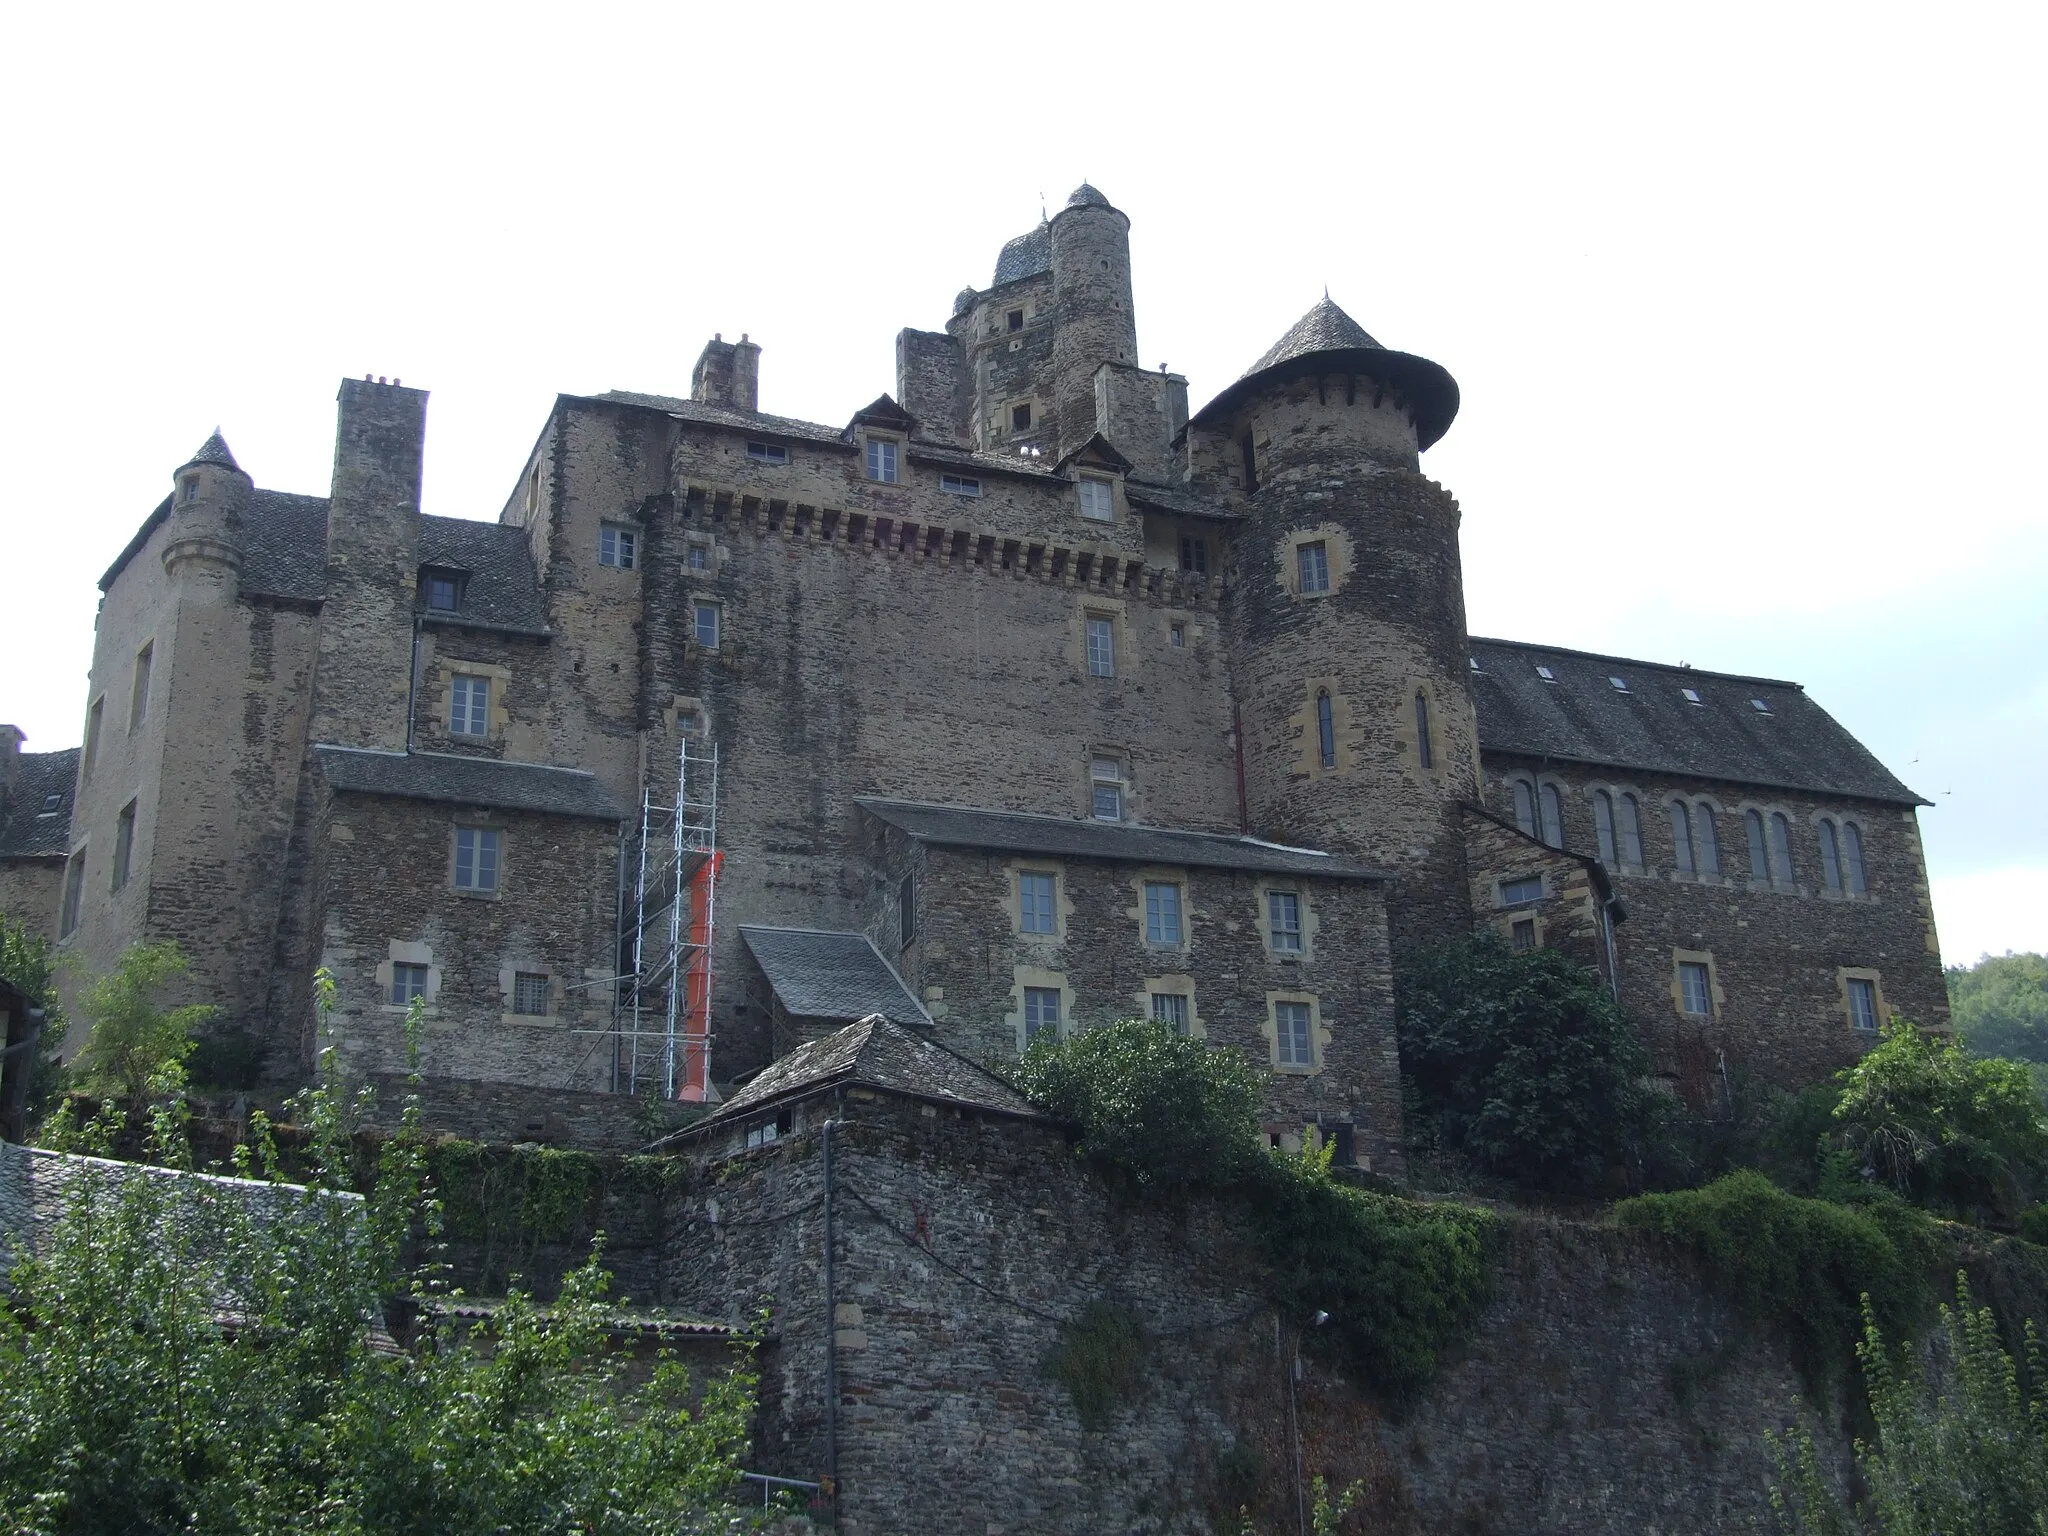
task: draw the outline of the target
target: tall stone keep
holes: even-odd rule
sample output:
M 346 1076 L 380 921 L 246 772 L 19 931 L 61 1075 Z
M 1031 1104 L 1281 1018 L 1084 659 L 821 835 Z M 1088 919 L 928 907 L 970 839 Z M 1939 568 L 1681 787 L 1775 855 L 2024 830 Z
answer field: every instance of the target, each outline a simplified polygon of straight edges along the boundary
M 418 563 L 426 392 L 368 379 L 343 381 L 339 395 L 336 446 L 328 515 L 325 584 L 312 740 L 338 745 L 403 752 L 407 747 L 416 615 L 432 599 L 417 588 L 423 575 L 453 581 L 459 589 L 471 573 L 458 569 L 423 573 Z
M 1075 191 L 1050 226 L 1054 313 L 1053 378 L 1059 455 L 1063 456 L 1088 440 L 1098 430 L 1094 378 L 1103 363 L 1137 364 L 1128 218 L 1086 182 Z
M 1470 920 L 1459 806 L 1478 795 L 1479 759 L 1470 693 L 1456 503 L 1419 471 L 1419 453 L 1442 436 L 1458 409 L 1457 385 L 1440 365 L 1383 347 L 1325 297 L 1244 376 L 1190 421 L 1190 471 L 1243 509 L 1228 625 L 1250 826 L 1368 858 L 1400 876 L 1391 916 L 1396 950 L 1464 928 Z

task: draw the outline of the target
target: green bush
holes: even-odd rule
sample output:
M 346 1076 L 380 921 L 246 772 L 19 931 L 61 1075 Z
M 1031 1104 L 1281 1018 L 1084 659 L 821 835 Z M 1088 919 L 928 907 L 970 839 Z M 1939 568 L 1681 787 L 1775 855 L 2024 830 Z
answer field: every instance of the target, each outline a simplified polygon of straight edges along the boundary
M 1901 1337 L 1911 1333 L 1932 1300 L 1927 1271 L 1935 1250 L 1933 1223 L 1924 1214 L 1879 1193 L 1854 1206 L 1788 1194 L 1752 1170 L 1728 1175 L 1701 1189 L 1640 1196 L 1617 1204 L 1614 1217 L 1623 1229 L 1660 1235 L 1694 1252 L 1752 1322 L 1783 1327 L 1810 1385 L 1823 1396 L 1849 1359 L 1857 1339 L 1864 1296 L 1886 1329 Z
M 1669 1101 L 1643 1082 L 1649 1066 L 1638 1032 L 1597 977 L 1554 949 L 1514 952 L 1494 939 L 1476 939 L 1443 946 L 1419 956 L 1403 984 L 1398 1022 L 1411 1140 L 1420 1150 L 1447 1152 L 1494 1176 L 1531 1188 L 1556 1191 L 1596 1189 L 1618 1168 L 1634 1168 L 1661 1137 Z
M 2030 953 L 1983 956 L 1974 967 L 1949 967 L 1946 973 L 1954 1030 L 1965 1049 L 1975 1056 L 2048 1064 L 2048 956 Z
M 48 1104 L 62 1093 L 66 1076 L 61 1053 L 67 1033 L 67 1022 L 55 982 L 55 968 L 49 941 L 0 911 L 0 976 L 16 986 L 35 1006 L 45 1010 L 45 1022 L 36 1046 L 27 1093 L 27 1110 L 31 1119 L 39 1118 Z
M 1307 1329 L 1308 1346 L 1347 1365 L 1396 1400 L 1426 1381 L 1447 1348 L 1468 1328 L 1485 1300 L 1485 1212 L 1447 1204 L 1426 1204 L 1370 1193 L 1342 1182 L 1329 1169 L 1327 1150 L 1292 1156 L 1266 1150 L 1259 1132 L 1261 1081 L 1238 1052 L 1210 1048 L 1151 1021 L 1126 1021 L 1063 1041 L 1036 1042 L 1016 1074 L 1023 1091 L 1067 1128 L 1081 1157 L 1144 1196 L 1208 1194 L 1245 1201 L 1266 1273 L 1267 1294 L 1290 1320 Z M 1325 1326 L 1311 1326 L 1317 1311 L 1329 1314 Z
M 1987 1213 L 2010 1222 L 2048 1186 L 2048 1116 L 2024 1066 L 2014 1062 L 1974 1059 L 1944 1037 L 1927 1034 L 1900 1018 L 1886 1024 L 1879 1044 L 1841 1075 L 1842 1095 L 1834 1114 L 1838 1141 L 1857 1157 L 1864 1172 L 1919 1204 L 1969 1218 Z
M 195 1047 L 194 1031 L 218 1011 L 208 1004 L 163 1008 L 159 994 L 185 977 L 189 963 L 174 943 L 130 945 L 111 970 L 90 982 L 81 1001 L 81 1010 L 92 1026 L 77 1063 L 84 1084 L 90 1091 L 121 1095 L 134 1107 L 177 1093 L 185 1086 L 185 1061 Z
M 1137 1318 L 1125 1309 L 1099 1299 L 1062 1328 L 1059 1341 L 1047 1363 L 1047 1372 L 1066 1387 L 1084 1429 L 1105 1429 L 1117 1407 L 1138 1395 L 1148 1340 Z

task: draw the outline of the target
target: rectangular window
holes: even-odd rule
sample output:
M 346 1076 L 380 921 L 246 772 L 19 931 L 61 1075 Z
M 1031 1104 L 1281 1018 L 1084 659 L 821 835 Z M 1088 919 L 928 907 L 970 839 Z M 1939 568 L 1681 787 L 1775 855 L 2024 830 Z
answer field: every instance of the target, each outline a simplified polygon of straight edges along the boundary
M 1123 819 L 1123 795 L 1124 789 L 1120 760 L 1113 757 L 1097 756 L 1091 759 L 1091 798 L 1092 814 L 1096 819 L 1119 821 Z
M 1507 907 L 1524 905 L 1540 901 L 1543 896 L 1543 882 L 1540 876 L 1501 881 L 1499 888 L 1500 905 Z
M 424 963 L 393 962 L 390 1005 L 403 1007 L 408 1005 L 415 999 L 424 999 L 428 989 L 429 967 Z
M 692 543 L 686 548 L 686 568 L 693 570 L 708 570 L 710 566 L 710 550 L 704 544 Z
M 637 550 L 636 530 L 606 522 L 600 528 L 600 564 L 605 566 L 628 570 L 634 569 Z
M 1536 923 L 1534 918 L 1527 918 L 1514 921 L 1511 928 L 1511 948 L 1517 952 L 1531 951 L 1537 947 Z
M 135 657 L 129 729 L 134 732 L 147 719 L 153 662 L 153 642 L 144 645 Z
M 1297 550 L 1298 590 L 1304 594 L 1327 593 L 1330 589 L 1329 569 L 1326 542 L 1319 540 L 1300 545 Z
M 85 868 L 86 851 L 82 848 L 72 854 L 67 862 L 60 918 L 60 938 L 68 938 L 79 926 Z
M 550 992 L 550 977 L 544 973 L 517 972 L 514 979 L 512 1012 L 519 1015 L 544 1016 L 549 1012 Z
M 1304 948 L 1300 895 L 1291 891 L 1270 891 L 1267 896 L 1270 946 L 1274 952 L 1300 954 Z
M 129 881 L 131 872 L 137 803 L 131 800 L 118 814 L 111 887 L 116 892 L 122 890 Z
M 869 480 L 884 483 L 895 483 L 898 479 L 898 445 L 894 440 L 870 438 L 866 447 L 866 475 Z
M 1171 1025 L 1176 1033 L 1184 1035 L 1189 1032 L 1189 999 L 1183 993 L 1150 993 L 1151 1016 L 1154 1020 Z
M 449 728 L 452 733 L 482 736 L 488 735 L 490 681 L 487 677 L 457 673 L 452 679 Z
M 693 632 L 696 643 L 704 650 L 717 650 L 720 643 L 720 606 L 713 602 L 700 602 L 693 605 Z
M 88 723 L 84 747 L 82 779 L 89 781 L 93 774 L 99 750 L 103 723 L 104 697 L 93 702 L 89 710 Z
M 1057 988 L 1025 987 L 1024 992 L 1024 1033 L 1027 1046 L 1040 1035 L 1050 1032 L 1052 1038 L 1057 1038 L 1060 1030 L 1061 994 Z
M 1106 678 L 1115 676 L 1115 656 L 1113 620 L 1105 617 L 1089 616 L 1086 620 L 1086 638 L 1088 667 L 1089 675 Z
M 1008 311 L 1006 317 L 1007 329 L 1011 332 L 1021 331 L 1024 325 L 1025 311 L 1020 308 Z
M 1107 481 L 1085 478 L 1080 481 L 1079 492 L 1082 515 L 1092 520 L 1110 522 L 1115 519 L 1113 490 Z
M 1169 628 L 1169 640 L 1171 648 L 1181 649 L 1186 647 L 1186 626 L 1181 623 L 1172 623 Z
M 1148 944 L 1172 947 L 1179 947 L 1184 941 L 1182 915 L 1182 893 L 1180 885 L 1174 882 L 1145 882 L 1146 940 Z
M 942 492 L 965 497 L 978 497 L 982 494 L 980 481 L 976 478 L 952 474 L 942 474 L 940 483 Z
M 455 885 L 457 889 L 493 893 L 499 887 L 501 833 L 493 828 L 459 827 L 456 832 Z
M 899 885 L 899 931 L 900 947 L 907 948 L 915 941 L 917 930 L 916 922 L 915 875 L 906 875 Z
M 1312 1012 L 1309 1003 L 1294 1001 L 1281 1001 L 1274 1004 L 1278 1063 L 1283 1066 L 1313 1067 Z
M 1011 406 L 1011 430 L 1020 431 L 1028 430 L 1032 423 L 1032 406 L 1028 403 L 1022 403 Z
M 1206 545 L 1204 540 L 1196 537 L 1183 535 L 1180 541 L 1180 565 L 1182 570 L 1195 574 L 1206 574 Z
M 762 463 L 779 465 L 787 462 L 787 449 L 781 446 L 762 442 L 749 442 L 745 445 L 748 459 Z
M 1678 963 L 1682 1011 L 1688 1015 L 1711 1016 L 1712 1010 L 1709 967 L 1704 963 L 1687 961 Z
M 456 612 L 460 605 L 460 584 L 458 578 L 450 574 L 429 572 L 423 576 L 428 610 L 436 612 Z
M 1860 1031 L 1876 1032 L 1878 1026 L 1876 984 L 1867 978 L 1849 978 L 1846 982 L 1846 990 L 1852 1027 Z
M 1019 876 L 1019 926 L 1022 933 L 1049 935 L 1057 932 L 1055 900 L 1055 876 L 1049 873 L 1021 872 Z

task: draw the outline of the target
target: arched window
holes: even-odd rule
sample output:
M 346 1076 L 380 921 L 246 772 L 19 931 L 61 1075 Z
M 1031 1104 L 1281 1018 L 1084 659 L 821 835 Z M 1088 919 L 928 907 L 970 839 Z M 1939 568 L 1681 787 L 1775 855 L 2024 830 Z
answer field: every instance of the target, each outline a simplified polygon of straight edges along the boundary
M 1638 800 L 1633 794 L 1624 793 L 1619 800 L 1617 822 L 1619 849 L 1624 867 L 1638 869 L 1644 868 L 1644 862 Z
M 1316 708 L 1320 764 L 1325 769 L 1334 769 L 1336 765 L 1336 744 L 1334 730 L 1333 703 L 1327 689 L 1317 691 Z
M 1770 820 L 1771 848 L 1775 877 L 1788 886 L 1796 883 L 1796 872 L 1791 849 L 1789 818 L 1782 813 L 1773 813 Z
M 1674 851 L 1675 866 L 1680 872 L 1690 874 L 1696 872 L 1692 841 L 1691 818 L 1687 807 L 1683 801 L 1673 801 L 1669 808 Z
M 1718 837 L 1715 815 L 1711 807 L 1703 803 L 1695 808 L 1694 823 L 1698 855 L 1698 871 L 1701 875 L 1718 877 L 1721 873 Z
M 1518 778 L 1512 781 L 1512 789 L 1517 827 L 1527 836 L 1534 837 L 1538 836 L 1538 827 L 1534 787 L 1529 780 Z
M 1763 819 L 1759 812 L 1751 810 L 1745 813 L 1745 823 L 1751 868 L 1751 877 L 1754 883 L 1769 884 L 1771 877 Z
M 1867 894 L 1861 834 L 1858 826 L 1854 822 L 1844 821 L 1841 826 L 1842 844 L 1842 867 L 1846 890 L 1853 895 Z
M 1562 804 L 1560 792 L 1554 785 L 1543 784 L 1539 793 L 1542 828 L 1542 840 L 1550 846 L 1562 848 L 1564 844 L 1562 825 Z
M 1610 867 L 1615 867 L 1618 863 L 1612 798 L 1603 790 L 1594 792 L 1593 801 L 1599 856 L 1602 862 Z
M 1826 889 L 1832 893 L 1839 894 L 1842 890 L 1838 835 L 1835 824 L 1831 819 L 1822 818 L 1818 825 L 1823 867 L 1823 876 Z
M 1414 705 L 1417 740 L 1418 762 L 1423 769 L 1433 768 L 1433 749 L 1431 739 L 1429 714 L 1426 695 L 1418 689 L 1414 697 Z

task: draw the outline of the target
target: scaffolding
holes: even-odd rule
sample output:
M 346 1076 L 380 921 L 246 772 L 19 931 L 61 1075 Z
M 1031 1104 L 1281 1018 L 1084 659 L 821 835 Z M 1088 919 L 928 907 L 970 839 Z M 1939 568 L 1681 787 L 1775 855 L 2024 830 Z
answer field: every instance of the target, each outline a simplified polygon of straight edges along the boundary
M 614 1087 L 635 1095 L 654 1087 L 664 1098 L 704 1103 L 717 1100 L 710 1078 L 712 970 L 717 880 L 722 860 L 717 844 L 718 746 L 681 731 L 673 804 L 657 802 L 650 782 L 645 788 L 637 846 L 631 851 L 636 875 L 630 903 L 622 903 L 622 949 L 628 968 L 621 1001 Z

